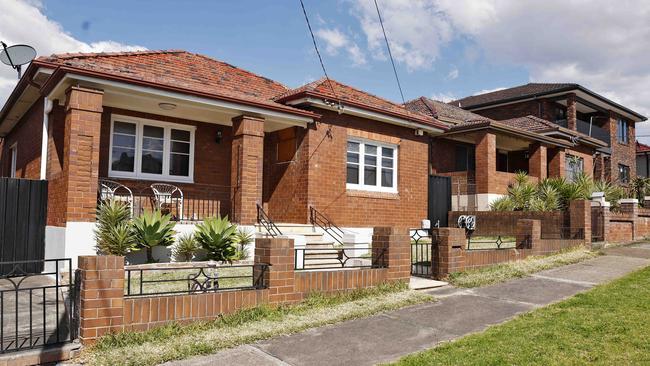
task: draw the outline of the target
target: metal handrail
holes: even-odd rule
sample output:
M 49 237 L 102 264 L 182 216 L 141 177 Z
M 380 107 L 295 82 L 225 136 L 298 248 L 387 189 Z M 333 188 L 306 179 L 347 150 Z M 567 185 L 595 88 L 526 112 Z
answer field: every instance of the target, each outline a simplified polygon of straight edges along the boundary
M 326 216 L 318 211 L 312 206 L 310 206 L 310 223 L 315 226 L 319 227 L 327 233 L 336 241 L 343 246 L 343 239 L 344 231 L 335 224 Z
M 268 215 L 258 203 L 257 205 L 257 222 L 262 225 L 267 232 L 271 237 L 275 237 L 281 235 L 283 235 L 279 228 L 275 224 Z

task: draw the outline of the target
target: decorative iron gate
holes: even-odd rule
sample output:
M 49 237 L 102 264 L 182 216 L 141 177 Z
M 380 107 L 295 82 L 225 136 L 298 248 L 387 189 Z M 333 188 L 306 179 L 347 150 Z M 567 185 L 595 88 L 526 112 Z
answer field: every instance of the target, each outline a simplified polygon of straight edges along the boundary
M 33 261 L 0 262 L 1 265 L 13 268 L 9 272 L 0 276 L 0 353 L 4 353 L 70 342 L 77 338 L 78 324 L 78 317 L 77 306 L 78 292 L 72 280 L 71 267 L 71 258 Z M 43 272 L 32 271 L 33 268 L 44 268 Z
M 411 274 L 412 276 L 432 278 L 434 274 L 434 240 L 430 233 L 430 230 L 424 229 L 413 229 L 411 232 Z
M 428 217 L 431 223 L 432 227 L 448 227 L 448 213 L 451 209 L 451 178 L 443 176 L 434 176 L 429 176 L 428 197 Z
M 47 210 L 47 181 L 7 178 L 0 178 L 0 262 L 9 263 L 0 266 L 0 275 L 9 274 L 13 269 L 12 262 L 21 261 L 25 271 L 32 273 L 41 272 L 44 256 L 45 229 Z

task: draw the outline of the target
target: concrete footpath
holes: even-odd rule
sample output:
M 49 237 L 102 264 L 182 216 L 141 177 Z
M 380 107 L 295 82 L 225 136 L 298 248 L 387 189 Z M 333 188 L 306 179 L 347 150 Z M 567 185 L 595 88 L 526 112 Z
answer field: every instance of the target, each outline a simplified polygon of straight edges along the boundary
M 428 291 L 439 300 L 373 316 L 309 330 L 223 351 L 213 355 L 198 357 L 166 364 L 178 366 L 227 365 L 372 365 L 396 360 L 404 355 L 434 347 L 438 343 L 459 338 L 470 333 L 479 332 L 492 325 L 504 322 L 519 314 L 565 299 L 599 284 L 611 281 L 650 264 L 650 244 L 641 244 L 633 246 L 605 249 L 606 255 L 584 262 L 540 272 L 529 277 L 518 279 L 495 285 L 473 289 L 458 289 L 448 286 Z

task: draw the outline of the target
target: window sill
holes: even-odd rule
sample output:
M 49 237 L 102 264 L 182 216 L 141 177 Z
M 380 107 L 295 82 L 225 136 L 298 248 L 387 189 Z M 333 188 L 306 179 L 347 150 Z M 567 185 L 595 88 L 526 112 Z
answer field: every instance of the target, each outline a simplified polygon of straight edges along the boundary
M 346 192 L 348 197 L 352 197 L 369 198 L 378 199 L 397 200 L 400 198 L 399 193 L 391 192 L 371 191 L 351 189 L 347 189 Z

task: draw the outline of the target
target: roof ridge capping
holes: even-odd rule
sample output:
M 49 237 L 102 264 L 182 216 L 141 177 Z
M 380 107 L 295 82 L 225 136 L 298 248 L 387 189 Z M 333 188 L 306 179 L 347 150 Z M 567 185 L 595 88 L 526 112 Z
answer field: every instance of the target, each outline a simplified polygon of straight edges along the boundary
M 162 50 L 151 50 L 143 49 L 145 50 L 125 51 L 101 52 L 78 52 L 66 53 L 52 54 L 48 56 L 39 56 L 37 60 L 61 59 L 82 58 L 111 57 L 143 55 L 152 54 L 163 54 L 186 53 L 190 53 L 183 50 L 176 49 Z

